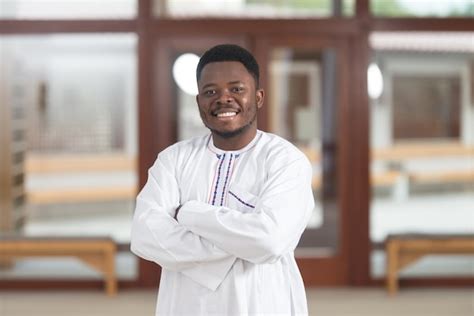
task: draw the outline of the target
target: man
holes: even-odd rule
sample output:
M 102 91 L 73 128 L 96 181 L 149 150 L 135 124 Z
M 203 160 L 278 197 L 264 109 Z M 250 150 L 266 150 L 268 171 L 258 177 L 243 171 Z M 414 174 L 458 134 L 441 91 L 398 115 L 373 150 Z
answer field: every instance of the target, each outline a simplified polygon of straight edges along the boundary
M 156 315 L 307 315 L 307 305 L 303 282 L 294 258 L 294 250 L 308 221 L 314 206 L 311 184 L 312 168 L 306 157 L 295 147 L 278 136 L 257 130 L 257 112 L 264 104 L 264 91 L 259 88 L 259 67 L 253 56 L 247 51 L 237 45 L 219 45 L 208 50 L 201 58 L 197 68 L 198 94 L 196 98 L 202 120 L 211 131 L 210 135 L 176 143 L 160 153 L 149 171 L 148 181 L 138 196 L 132 230 L 131 249 L 137 255 L 160 265 L 162 270 Z

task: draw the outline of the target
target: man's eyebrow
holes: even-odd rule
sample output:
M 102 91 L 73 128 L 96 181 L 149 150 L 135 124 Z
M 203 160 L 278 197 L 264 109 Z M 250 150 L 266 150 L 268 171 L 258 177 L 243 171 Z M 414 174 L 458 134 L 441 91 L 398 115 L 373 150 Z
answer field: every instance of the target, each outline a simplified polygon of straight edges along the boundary
M 208 88 L 216 86 L 216 84 L 214 83 L 207 83 L 209 84 L 205 84 L 201 89 L 203 89 L 203 90 Z M 226 84 L 232 85 L 235 84 L 242 84 L 242 81 L 238 80 L 233 80 L 235 81 L 231 81 Z
M 215 86 L 215 84 L 214 83 L 210 83 L 205 85 L 201 88 L 204 89 Z

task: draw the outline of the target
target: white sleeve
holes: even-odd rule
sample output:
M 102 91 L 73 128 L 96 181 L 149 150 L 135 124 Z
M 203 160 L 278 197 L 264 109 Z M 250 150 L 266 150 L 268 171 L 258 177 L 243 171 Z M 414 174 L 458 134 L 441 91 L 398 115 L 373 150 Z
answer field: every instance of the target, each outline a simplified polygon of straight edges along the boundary
M 227 207 L 210 205 L 199 201 L 189 201 L 183 205 L 178 215 L 178 221 L 197 234 L 209 240 L 217 246 L 239 258 L 255 263 L 262 263 L 273 262 L 283 255 L 294 250 L 308 222 L 314 207 L 314 200 L 311 186 L 312 170 L 309 162 L 302 158 L 271 172 L 265 183 L 253 213 L 243 213 Z
M 144 259 L 155 262 L 166 269 L 181 272 L 197 282 L 209 288 L 216 289 L 231 267 L 236 258 L 228 253 L 218 248 L 214 244 L 192 232 L 175 220 L 173 216 L 180 203 L 179 187 L 174 176 L 158 157 L 153 166 L 149 169 L 147 182 L 137 197 L 136 206 L 132 224 L 131 239 L 131 251 Z

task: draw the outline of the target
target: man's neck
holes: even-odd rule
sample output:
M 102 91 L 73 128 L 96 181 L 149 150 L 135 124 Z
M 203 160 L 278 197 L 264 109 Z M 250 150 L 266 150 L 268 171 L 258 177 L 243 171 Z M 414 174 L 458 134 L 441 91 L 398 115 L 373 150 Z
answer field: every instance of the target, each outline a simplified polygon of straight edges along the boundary
M 216 148 L 226 151 L 236 151 L 241 149 L 247 146 L 255 138 L 257 131 L 256 127 L 248 130 L 241 134 L 236 135 L 232 137 L 224 137 L 219 135 L 214 132 L 212 134 L 213 143 Z

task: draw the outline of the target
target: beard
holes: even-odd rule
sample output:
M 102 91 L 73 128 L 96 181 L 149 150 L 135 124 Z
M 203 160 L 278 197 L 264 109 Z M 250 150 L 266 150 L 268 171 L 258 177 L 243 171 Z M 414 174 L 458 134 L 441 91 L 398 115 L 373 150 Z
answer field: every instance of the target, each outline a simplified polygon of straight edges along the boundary
M 214 134 L 226 139 L 232 138 L 238 135 L 243 133 L 249 128 L 251 127 L 256 120 L 258 111 L 257 109 L 257 105 L 255 105 L 254 110 L 255 108 L 254 114 L 248 123 L 232 131 L 220 131 L 216 129 L 213 129 L 206 124 L 206 127 Z

